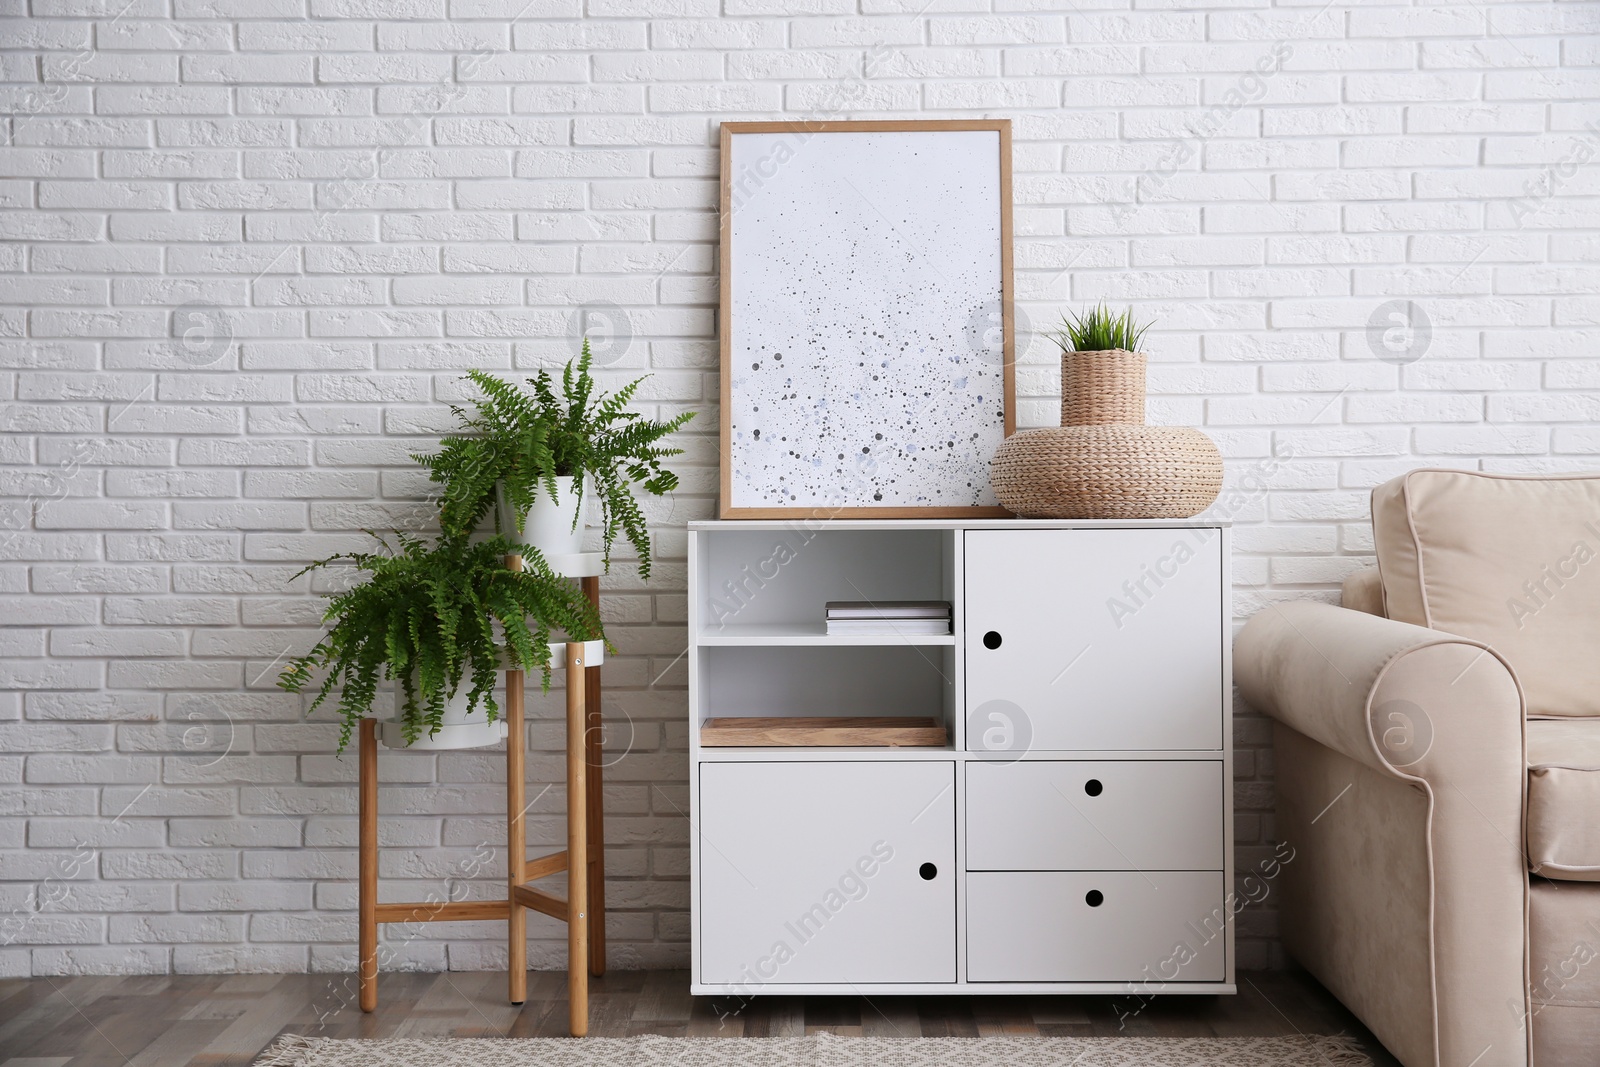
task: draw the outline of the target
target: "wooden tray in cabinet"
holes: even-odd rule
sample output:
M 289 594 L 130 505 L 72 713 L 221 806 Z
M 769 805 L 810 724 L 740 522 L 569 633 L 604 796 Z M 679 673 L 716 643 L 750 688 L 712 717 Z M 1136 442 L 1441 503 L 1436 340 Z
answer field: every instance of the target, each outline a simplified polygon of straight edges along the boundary
M 701 746 L 714 747 L 943 747 L 947 741 L 946 729 L 937 719 L 929 717 L 726 717 L 705 719 L 701 729 Z

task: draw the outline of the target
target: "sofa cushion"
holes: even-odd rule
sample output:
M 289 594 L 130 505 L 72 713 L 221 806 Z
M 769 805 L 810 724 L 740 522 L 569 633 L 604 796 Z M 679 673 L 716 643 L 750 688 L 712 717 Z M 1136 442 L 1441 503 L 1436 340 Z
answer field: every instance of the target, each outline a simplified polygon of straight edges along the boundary
M 1527 722 L 1529 781 L 1526 837 L 1530 872 L 1550 879 L 1600 882 L 1600 720 L 1542 720 Z
M 1375 545 L 1388 617 L 1482 641 L 1506 656 L 1524 689 L 1529 716 L 1600 716 L 1600 600 L 1600 475 L 1529 477 L 1424 469 L 1394 479 L 1373 490 L 1372 507 Z

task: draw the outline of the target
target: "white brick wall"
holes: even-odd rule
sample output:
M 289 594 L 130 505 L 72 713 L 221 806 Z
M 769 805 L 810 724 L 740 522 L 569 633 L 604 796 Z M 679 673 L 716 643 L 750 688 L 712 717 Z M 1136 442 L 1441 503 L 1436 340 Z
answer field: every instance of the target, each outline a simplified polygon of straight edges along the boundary
M 362 543 L 361 526 L 417 525 L 424 483 L 406 457 L 443 429 L 462 369 L 527 370 L 571 354 L 583 309 L 628 323 L 607 377 L 652 371 L 642 407 L 702 412 L 683 458 L 684 492 L 653 507 L 660 567 L 648 588 L 624 565 L 606 582 L 606 610 L 620 654 L 605 666 L 617 762 L 607 770 L 614 962 L 625 967 L 687 960 L 682 525 L 714 505 L 716 121 L 775 117 L 1002 116 L 1015 120 L 1017 277 L 1023 312 L 1043 331 L 1069 302 L 1127 301 L 1152 318 L 1151 419 L 1205 426 L 1228 455 L 1240 617 L 1270 598 L 1326 597 L 1369 553 L 1365 490 L 1399 471 L 1430 463 L 1522 471 L 1585 469 L 1599 448 L 1600 232 L 1600 6 L 1581 2 L 1182 6 L 869 0 L 0 0 L 5 137 L 0 156 L 0 844 L 0 973 L 349 969 L 353 956 L 353 762 L 330 756 L 337 729 L 271 685 L 282 658 L 312 640 L 325 579 L 289 579 L 302 561 Z M 421 896 L 462 878 L 477 895 L 496 892 L 502 804 L 493 754 L 385 755 L 383 872 L 390 893 Z M 1238 718 L 1240 871 L 1269 852 L 1272 766 L 1265 721 Z M 503 958 L 498 926 L 462 923 L 389 939 L 386 966 L 484 968 Z M 1054 419 L 1054 349 L 1037 336 L 1022 355 L 1023 424 Z M 1427 345 L 1392 354 L 1368 321 L 1393 299 L 1411 299 L 1432 324 Z M 533 778 L 558 781 L 558 707 L 535 699 Z M 1241 964 L 1276 963 L 1270 899 L 1241 918 Z M 533 806 L 533 840 L 560 840 L 559 788 Z M 535 961 L 556 966 L 564 949 L 557 926 L 534 916 Z

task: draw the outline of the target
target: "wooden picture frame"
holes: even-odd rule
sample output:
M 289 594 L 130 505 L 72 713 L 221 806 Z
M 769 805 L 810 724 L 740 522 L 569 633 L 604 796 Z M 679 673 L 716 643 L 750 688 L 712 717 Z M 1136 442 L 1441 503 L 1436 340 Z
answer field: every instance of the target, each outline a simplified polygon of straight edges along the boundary
M 731 122 L 721 124 L 720 271 L 720 518 L 922 518 L 1005 517 L 1011 514 L 993 500 L 987 464 L 994 447 L 1015 431 L 1014 298 L 1012 243 L 1011 128 L 1010 120 L 916 120 L 906 121 Z M 819 394 L 799 417 L 811 423 L 793 449 L 759 445 L 761 429 L 736 426 L 736 406 L 744 403 L 741 386 L 754 398 L 757 388 L 734 375 L 734 359 L 767 350 L 744 340 L 766 330 L 769 339 L 784 328 L 795 329 L 793 311 L 771 312 L 764 319 L 747 305 L 760 298 L 754 283 L 742 293 L 735 268 L 752 264 L 785 281 L 805 272 L 758 257 L 789 240 L 785 252 L 798 260 L 810 257 L 809 272 L 827 278 L 816 238 L 818 205 L 841 204 L 832 214 L 841 215 L 847 205 L 838 200 L 813 200 L 809 206 L 781 198 L 793 191 L 820 197 L 841 182 L 847 186 L 854 212 L 884 223 L 868 236 L 880 243 L 871 246 L 846 219 L 837 224 L 853 262 L 859 248 L 864 269 L 923 259 L 922 265 L 901 267 L 909 287 L 894 300 L 913 303 L 920 297 L 938 301 L 942 293 L 909 283 L 916 269 L 944 275 L 940 263 L 969 272 L 971 279 L 948 287 L 966 296 L 992 291 L 992 265 L 998 263 L 999 368 L 993 367 L 992 342 L 971 346 L 965 357 L 958 346 L 970 343 L 974 322 L 993 321 L 992 299 L 966 310 L 949 304 L 937 307 L 947 320 L 940 326 L 919 325 L 929 361 L 890 368 L 897 355 L 880 360 L 883 380 L 899 375 L 899 414 L 911 403 L 923 404 L 894 425 L 907 425 L 929 406 L 964 407 L 972 421 L 965 424 L 949 419 L 950 410 L 934 412 L 940 439 L 951 429 L 945 454 L 910 439 L 886 446 L 887 468 L 870 455 L 871 443 L 885 440 L 881 425 L 875 432 L 870 422 L 889 413 L 888 400 L 858 388 L 843 399 Z M 893 220 L 851 180 L 871 181 L 872 171 L 850 171 L 821 151 L 825 147 L 845 163 L 871 151 L 884 154 L 884 174 L 908 175 L 913 183 L 937 174 L 936 161 L 967 170 L 934 189 L 945 212 L 915 220 L 925 231 L 915 231 L 910 219 Z M 907 231 L 933 241 L 955 239 L 948 231 L 962 224 L 961 213 L 947 211 L 956 196 L 984 202 L 998 200 L 997 261 L 986 247 L 973 256 L 976 266 L 962 267 L 963 260 L 921 253 Z M 824 134 L 994 134 L 995 186 L 990 190 L 987 164 L 970 151 L 988 139 L 885 138 L 815 141 Z M 832 352 L 799 353 L 783 371 L 787 400 L 798 398 L 800 388 L 789 375 L 807 360 L 834 360 L 849 347 L 837 342 L 848 310 L 835 321 L 822 320 L 823 328 L 833 330 L 834 340 L 805 342 Z M 771 139 L 742 141 L 737 150 L 746 155 L 757 147 L 785 143 L 799 147 L 785 155 L 778 149 L 749 166 L 737 159 L 735 139 L 745 135 L 780 135 Z M 829 383 L 836 391 L 880 381 L 863 360 L 853 367 L 832 364 L 854 374 Z M 888 325 L 861 343 L 887 351 L 906 351 L 912 334 L 890 336 Z M 811 314 L 826 301 L 818 283 L 818 292 L 786 292 L 774 299 L 800 307 L 809 297 Z M 754 486 L 734 469 L 742 462 L 748 467 L 757 462 L 779 484 Z M 919 402 L 906 391 L 908 381 L 926 382 L 929 371 L 947 391 L 924 391 Z M 870 456 L 870 474 L 845 470 L 846 452 L 859 453 Z M 807 459 L 814 469 L 825 453 L 840 469 L 819 472 L 802 488 Z M 854 408 L 863 424 L 859 437 L 850 438 L 849 413 L 834 415 L 840 408 Z M 745 228 L 735 232 L 736 215 L 763 195 L 770 197 L 762 207 L 745 212 Z M 810 187 L 802 184 L 825 166 L 834 166 L 835 174 Z M 992 412 L 993 394 L 980 391 L 998 385 L 1003 406 L 998 420 Z M 987 233 L 993 228 L 986 215 L 971 216 L 966 223 Z M 883 294 L 870 283 L 855 290 L 845 284 L 835 292 Z M 965 316 L 965 333 L 959 338 L 949 335 L 950 323 Z M 773 364 L 762 384 L 770 393 L 779 364 Z M 878 191 L 903 188 L 909 201 L 911 184 L 884 185 L 881 176 Z M 813 154 L 799 165 L 786 166 L 808 147 Z M 932 498 L 933 494 L 973 498 L 971 503 Z M 825 499 L 818 498 L 826 481 L 850 487 L 829 489 Z M 745 377 L 761 372 L 761 359 L 754 358 Z M 759 252 L 745 253 L 735 243 L 741 237 Z M 772 235 L 783 226 L 797 227 L 792 237 Z M 896 241 L 903 252 L 891 258 L 884 251 Z M 792 488 L 792 505 L 775 501 Z M 774 220 L 794 205 L 793 219 Z M 886 494 L 908 498 L 879 504 Z M 927 427 L 918 425 L 904 434 L 927 433 Z M 783 415 L 796 417 L 792 405 Z

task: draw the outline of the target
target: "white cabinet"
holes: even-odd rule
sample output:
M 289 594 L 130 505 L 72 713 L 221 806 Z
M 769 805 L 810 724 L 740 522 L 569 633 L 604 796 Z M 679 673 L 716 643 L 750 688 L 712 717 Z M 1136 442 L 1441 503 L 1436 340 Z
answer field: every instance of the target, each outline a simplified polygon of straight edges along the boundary
M 947 983 L 956 980 L 955 764 L 948 762 L 764 762 L 704 764 L 700 772 L 699 812 L 701 940 L 700 981 L 743 985 L 837 983 Z
M 1217 529 L 974 530 L 965 537 L 966 653 L 969 747 L 982 750 L 1071 750 L 1215 749 L 1221 747 L 1224 655 L 1222 537 Z
M 698 994 L 1119 993 L 1132 981 L 1153 983 L 1164 993 L 1233 993 L 1231 755 L 1227 528 L 1219 523 L 936 520 L 700 521 L 689 525 L 689 696 L 692 990 Z M 929 716 L 945 725 L 949 742 L 942 748 L 702 747 L 698 729 L 708 717 Z M 948 600 L 954 632 L 919 636 L 828 635 L 821 615 L 828 600 Z

